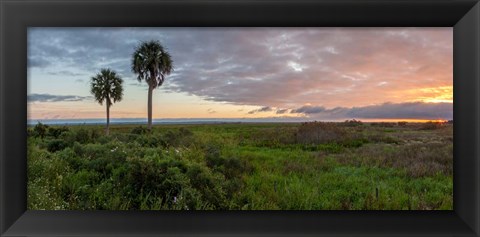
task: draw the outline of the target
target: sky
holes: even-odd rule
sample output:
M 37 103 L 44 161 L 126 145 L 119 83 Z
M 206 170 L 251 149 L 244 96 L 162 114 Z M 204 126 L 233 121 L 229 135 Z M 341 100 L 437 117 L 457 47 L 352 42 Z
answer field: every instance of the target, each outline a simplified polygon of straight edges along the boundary
M 424 120 L 453 119 L 453 28 L 40 28 L 28 28 L 28 119 L 80 119 L 105 117 L 105 107 L 94 101 L 90 91 L 90 79 L 103 68 L 108 68 L 117 72 L 124 81 L 124 99 L 112 105 L 110 112 L 111 118 L 142 118 L 147 116 L 147 83 L 137 81 L 136 76 L 131 70 L 132 55 L 136 46 L 145 41 L 158 40 L 172 56 L 174 71 L 166 77 L 165 83 L 153 92 L 153 118 L 266 118 L 281 117 L 333 121 L 349 119 L 372 120 Z

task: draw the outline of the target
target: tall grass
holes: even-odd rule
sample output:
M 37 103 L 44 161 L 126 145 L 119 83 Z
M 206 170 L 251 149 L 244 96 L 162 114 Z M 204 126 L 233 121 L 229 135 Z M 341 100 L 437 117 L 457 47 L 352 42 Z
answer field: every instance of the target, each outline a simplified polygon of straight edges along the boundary
M 423 124 L 401 124 L 372 126 L 355 121 L 341 123 L 263 124 L 175 125 L 156 126 L 151 133 L 141 126 L 113 125 L 109 136 L 103 135 L 101 126 L 83 126 L 61 127 L 39 124 L 28 129 L 28 208 L 52 210 L 425 210 L 452 209 L 453 175 L 453 136 L 452 125 L 446 124 L 434 129 L 422 129 Z

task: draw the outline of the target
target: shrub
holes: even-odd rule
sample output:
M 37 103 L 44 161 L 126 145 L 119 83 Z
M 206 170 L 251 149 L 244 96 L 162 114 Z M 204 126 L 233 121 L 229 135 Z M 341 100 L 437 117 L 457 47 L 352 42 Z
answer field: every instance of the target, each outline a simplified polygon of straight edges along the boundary
M 130 143 L 142 135 L 140 135 L 129 133 L 112 133 L 114 134 L 110 134 L 110 136 L 103 136 L 99 138 L 99 141 L 101 141 L 105 138 L 110 138 L 111 140 L 115 140 L 126 143 Z
M 95 192 L 94 186 L 99 182 L 99 177 L 97 173 L 93 171 L 81 170 L 76 173 L 65 177 L 62 183 L 62 192 L 65 199 L 69 201 L 69 209 L 93 210 L 97 208 L 91 197 Z
M 278 148 L 282 147 L 287 144 L 294 144 L 296 140 L 295 133 L 295 128 L 272 128 L 268 129 L 262 129 L 258 131 L 243 136 L 242 139 L 246 137 L 251 141 L 257 146 L 262 146 Z
M 136 127 L 131 130 L 131 134 L 134 134 L 141 135 L 145 134 L 149 132 L 148 129 L 142 126 L 138 126 Z
M 359 120 L 351 119 L 353 120 L 345 120 L 343 124 L 345 126 L 353 127 L 358 126 L 364 125 L 362 124 L 364 123 Z
M 33 136 L 36 137 L 44 138 L 46 136 L 47 132 L 47 131 L 49 127 L 48 125 L 45 125 L 40 122 L 38 122 L 37 125 L 34 126 L 32 133 Z
M 190 136 L 194 134 L 189 130 L 183 127 L 182 126 L 179 130 L 179 134 L 184 137 L 186 136 Z
M 75 141 L 80 142 L 78 143 L 84 144 L 89 143 L 91 140 L 90 135 L 88 130 L 83 128 L 81 128 L 75 132 Z
M 161 206 L 165 206 L 169 209 L 194 209 L 199 203 L 201 196 L 192 184 L 188 174 L 187 176 L 188 166 L 184 161 L 175 160 L 170 158 L 163 159 L 159 161 L 152 159 L 141 159 L 135 158 L 128 161 L 128 169 L 125 175 L 125 180 L 126 186 L 125 195 L 132 200 L 132 207 L 135 209 L 141 208 L 143 199 L 141 195 L 147 195 L 153 197 L 157 200 L 162 200 Z M 181 203 L 187 206 L 177 206 Z
M 112 136 L 100 136 L 97 140 L 98 143 L 102 144 L 106 144 L 110 142 L 114 139 L 116 139 Z
M 156 147 L 161 145 L 165 145 L 162 142 L 161 138 L 153 135 L 151 134 L 148 135 L 140 135 L 136 138 L 136 142 L 141 145 L 139 146 L 146 147 Z
M 205 155 L 207 166 L 211 168 L 224 174 L 227 179 L 232 179 L 237 178 L 246 173 L 251 173 L 254 167 L 245 160 L 234 157 L 222 157 L 216 148 L 212 148 L 208 149 Z
M 64 160 L 69 163 L 67 164 L 74 170 L 78 170 L 89 160 L 84 159 L 80 156 L 78 156 L 77 151 L 76 153 L 75 148 L 78 143 L 75 143 L 77 144 L 73 146 L 73 149 L 69 147 L 65 148 L 65 149 L 60 151 L 56 153 L 58 158 Z
M 214 175 L 209 169 L 203 166 L 196 164 L 190 166 L 186 174 L 189 177 L 191 185 L 196 188 L 201 195 L 202 195 L 203 199 L 217 208 L 225 208 L 226 200 L 226 194 L 222 187 L 225 182 L 222 176 L 218 175 Z
M 319 144 L 323 143 L 334 142 L 342 140 L 345 134 L 345 131 L 338 127 L 337 127 L 335 123 L 321 122 L 314 121 L 316 122 L 308 122 L 302 123 L 298 129 L 296 136 L 299 143 L 308 144 Z
M 420 127 L 420 130 L 433 130 L 441 128 L 445 126 L 445 123 L 443 122 L 429 121 L 425 123 Z
M 62 150 L 66 148 L 67 147 L 67 143 L 62 139 L 54 139 L 52 140 L 48 140 L 47 143 L 47 150 L 50 152 L 54 152 Z
M 109 150 L 106 146 L 98 144 L 88 144 L 82 145 L 78 143 L 76 143 L 73 147 L 74 151 L 80 156 L 83 156 L 84 158 L 91 159 L 101 158 L 107 156 L 109 152 Z
M 403 127 L 405 127 L 406 126 L 408 122 L 404 121 L 401 121 L 397 122 L 397 125 Z
M 99 138 L 101 137 L 101 132 L 100 134 L 99 130 L 95 129 L 91 129 L 89 130 L 90 132 L 90 142 L 94 142 Z
M 185 146 L 189 146 L 192 142 L 193 144 L 193 133 L 189 130 L 183 127 L 176 131 L 174 130 L 169 130 L 164 134 L 160 138 L 160 142 L 162 146 L 167 147 L 174 146 L 172 147 Z
M 62 127 L 57 128 L 53 127 L 49 127 L 48 130 L 47 136 L 49 136 L 53 137 L 57 139 L 64 133 L 69 131 L 70 130 L 66 127 L 64 126 Z
M 220 158 L 220 147 L 217 145 L 207 144 L 205 150 L 205 157 L 208 163 L 208 160 L 215 160 Z
M 369 140 L 365 138 L 359 138 L 355 139 L 348 139 L 341 142 L 341 144 L 345 147 L 352 148 L 356 148 L 360 147 L 365 144 L 369 142 Z

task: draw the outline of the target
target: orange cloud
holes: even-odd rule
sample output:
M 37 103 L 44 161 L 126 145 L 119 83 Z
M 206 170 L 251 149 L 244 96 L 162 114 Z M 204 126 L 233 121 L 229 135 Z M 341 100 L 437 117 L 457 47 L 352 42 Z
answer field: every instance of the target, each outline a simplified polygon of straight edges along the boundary
M 419 101 L 429 103 L 453 103 L 453 86 L 441 86 L 437 87 L 433 87 L 414 89 L 406 91 L 405 93 L 408 98 L 413 98 L 409 101 Z

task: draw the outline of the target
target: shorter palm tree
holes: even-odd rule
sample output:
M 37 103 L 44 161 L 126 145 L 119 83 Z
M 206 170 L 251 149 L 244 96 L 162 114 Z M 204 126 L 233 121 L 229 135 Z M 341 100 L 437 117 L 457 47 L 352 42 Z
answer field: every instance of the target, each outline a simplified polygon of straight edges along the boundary
M 91 78 L 91 92 L 94 96 L 96 101 L 102 106 L 105 101 L 106 107 L 106 114 L 107 118 L 106 129 L 106 135 L 109 135 L 110 106 L 114 103 L 122 100 L 123 94 L 123 85 L 122 87 L 123 80 L 113 70 L 107 69 L 101 69 L 100 73 L 95 76 Z

